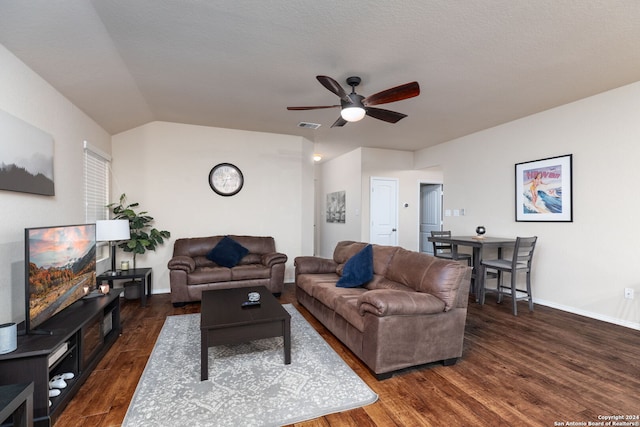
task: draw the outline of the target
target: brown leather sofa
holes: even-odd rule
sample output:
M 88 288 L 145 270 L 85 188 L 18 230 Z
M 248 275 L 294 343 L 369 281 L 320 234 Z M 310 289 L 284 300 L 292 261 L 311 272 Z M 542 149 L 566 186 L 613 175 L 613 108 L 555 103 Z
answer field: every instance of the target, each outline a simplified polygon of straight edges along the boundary
M 247 249 L 249 253 L 240 260 L 238 264 L 231 268 L 221 266 L 210 260 L 206 256 L 209 251 L 217 245 L 225 236 L 214 236 L 210 237 L 187 238 L 177 239 L 174 244 L 173 258 L 168 261 L 170 276 L 171 300 L 174 306 L 180 306 L 187 302 L 200 301 L 204 290 L 256 286 L 265 286 L 275 295 L 279 296 L 283 289 L 285 265 L 288 258 L 285 254 L 276 252 L 274 237 L 234 236 L 228 236 Z
M 344 241 L 337 244 L 332 259 L 305 256 L 295 258 L 296 299 L 365 363 L 379 379 L 389 378 L 393 371 L 417 365 L 440 361 L 447 365 L 455 364 L 462 352 L 471 274 L 471 268 L 458 262 L 436 258 L 427 254 L 410 251 L 399 247 L 373 245 L 373 279 L 361 287 L 351 288 L 335 287 L 348 260 L 368 244 L 360 242 Z

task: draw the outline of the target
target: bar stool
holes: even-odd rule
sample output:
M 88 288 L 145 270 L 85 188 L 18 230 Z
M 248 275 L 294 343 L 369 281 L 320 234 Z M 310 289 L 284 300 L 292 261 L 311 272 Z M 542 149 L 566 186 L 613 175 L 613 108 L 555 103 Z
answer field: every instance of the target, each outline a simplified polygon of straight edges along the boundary
M 433 252 L 435 257 L 453 260 L 467 261 L 466 262 L 468 266 L 472 266 L 472 255 L 464 253 L 459 253 L 453 250 L 453 245 L 450 243 L 432 242 L 433 246 Z M 431 231 L 431 237 L 440 237 L 451 238 L 451 231 L 447 230 L 448 231 Z
M 481 267 L 485 285 L 479 292 L 479 304 L 484 304 L 486 292 L 498 293 L 498 303 L 502 303 L 502 297 L 505 295 L 512 297 L 512 305 L 513 315 L 517 317 L 517 300 L 528 300 L 529 310 L 533 312 L 533 304 L 530 279 L 532 260 L 537 239 L 537 236 L 532 237 L 517 237 L 515 245 L 511 259 L 500 259 L 482 260 Z M 487 270 L 495 270 L 497 273 L 497 284 L 495 289 L 490 288 L 486 288 L 487 274 Z M 526 273 L 526 289 L 521 289 L 517 288 L 516 283 L 517 274 L 522 272 Z M 509 286 L 503 284 L 503 273 L 507 272 L 511 274 L 511 282 Z

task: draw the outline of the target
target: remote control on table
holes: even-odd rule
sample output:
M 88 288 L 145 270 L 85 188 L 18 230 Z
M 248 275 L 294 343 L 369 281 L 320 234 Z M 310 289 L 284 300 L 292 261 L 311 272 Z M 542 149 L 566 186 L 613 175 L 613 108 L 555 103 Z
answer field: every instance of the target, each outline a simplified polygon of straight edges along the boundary
M 258 306 L 260 305 L 260 301 L 256 301 L 254 302 L 250 301 L 246 301 L 241 304 L 242 307 L 253 307 Z

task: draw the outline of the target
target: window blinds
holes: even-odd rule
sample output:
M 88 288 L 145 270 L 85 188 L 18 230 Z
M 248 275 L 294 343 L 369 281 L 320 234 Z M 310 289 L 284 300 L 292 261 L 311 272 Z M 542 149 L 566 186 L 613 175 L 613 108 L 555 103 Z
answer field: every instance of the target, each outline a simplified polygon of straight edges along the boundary
M 109 202 L 109 176 L 110 156 L 91 146 L 85 140 L 84 147 L 85 195 L 85 219 L 87 223 L 93 223 L 97 220 L 104 220 L 109 218 L 109 212 L 106 206 Z

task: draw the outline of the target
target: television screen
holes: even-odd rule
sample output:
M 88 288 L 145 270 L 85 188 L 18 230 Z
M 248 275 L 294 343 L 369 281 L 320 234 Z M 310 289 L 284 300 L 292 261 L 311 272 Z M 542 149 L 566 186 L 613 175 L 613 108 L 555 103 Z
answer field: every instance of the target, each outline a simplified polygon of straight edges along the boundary
M 96 247 L 95 224 L 32 228 L 25 229 L 26 322 L 26 332 L 32 331 L 44 322 L 85 295 L 85 285 L 91 289 L 95 288 L 96 268 Z

